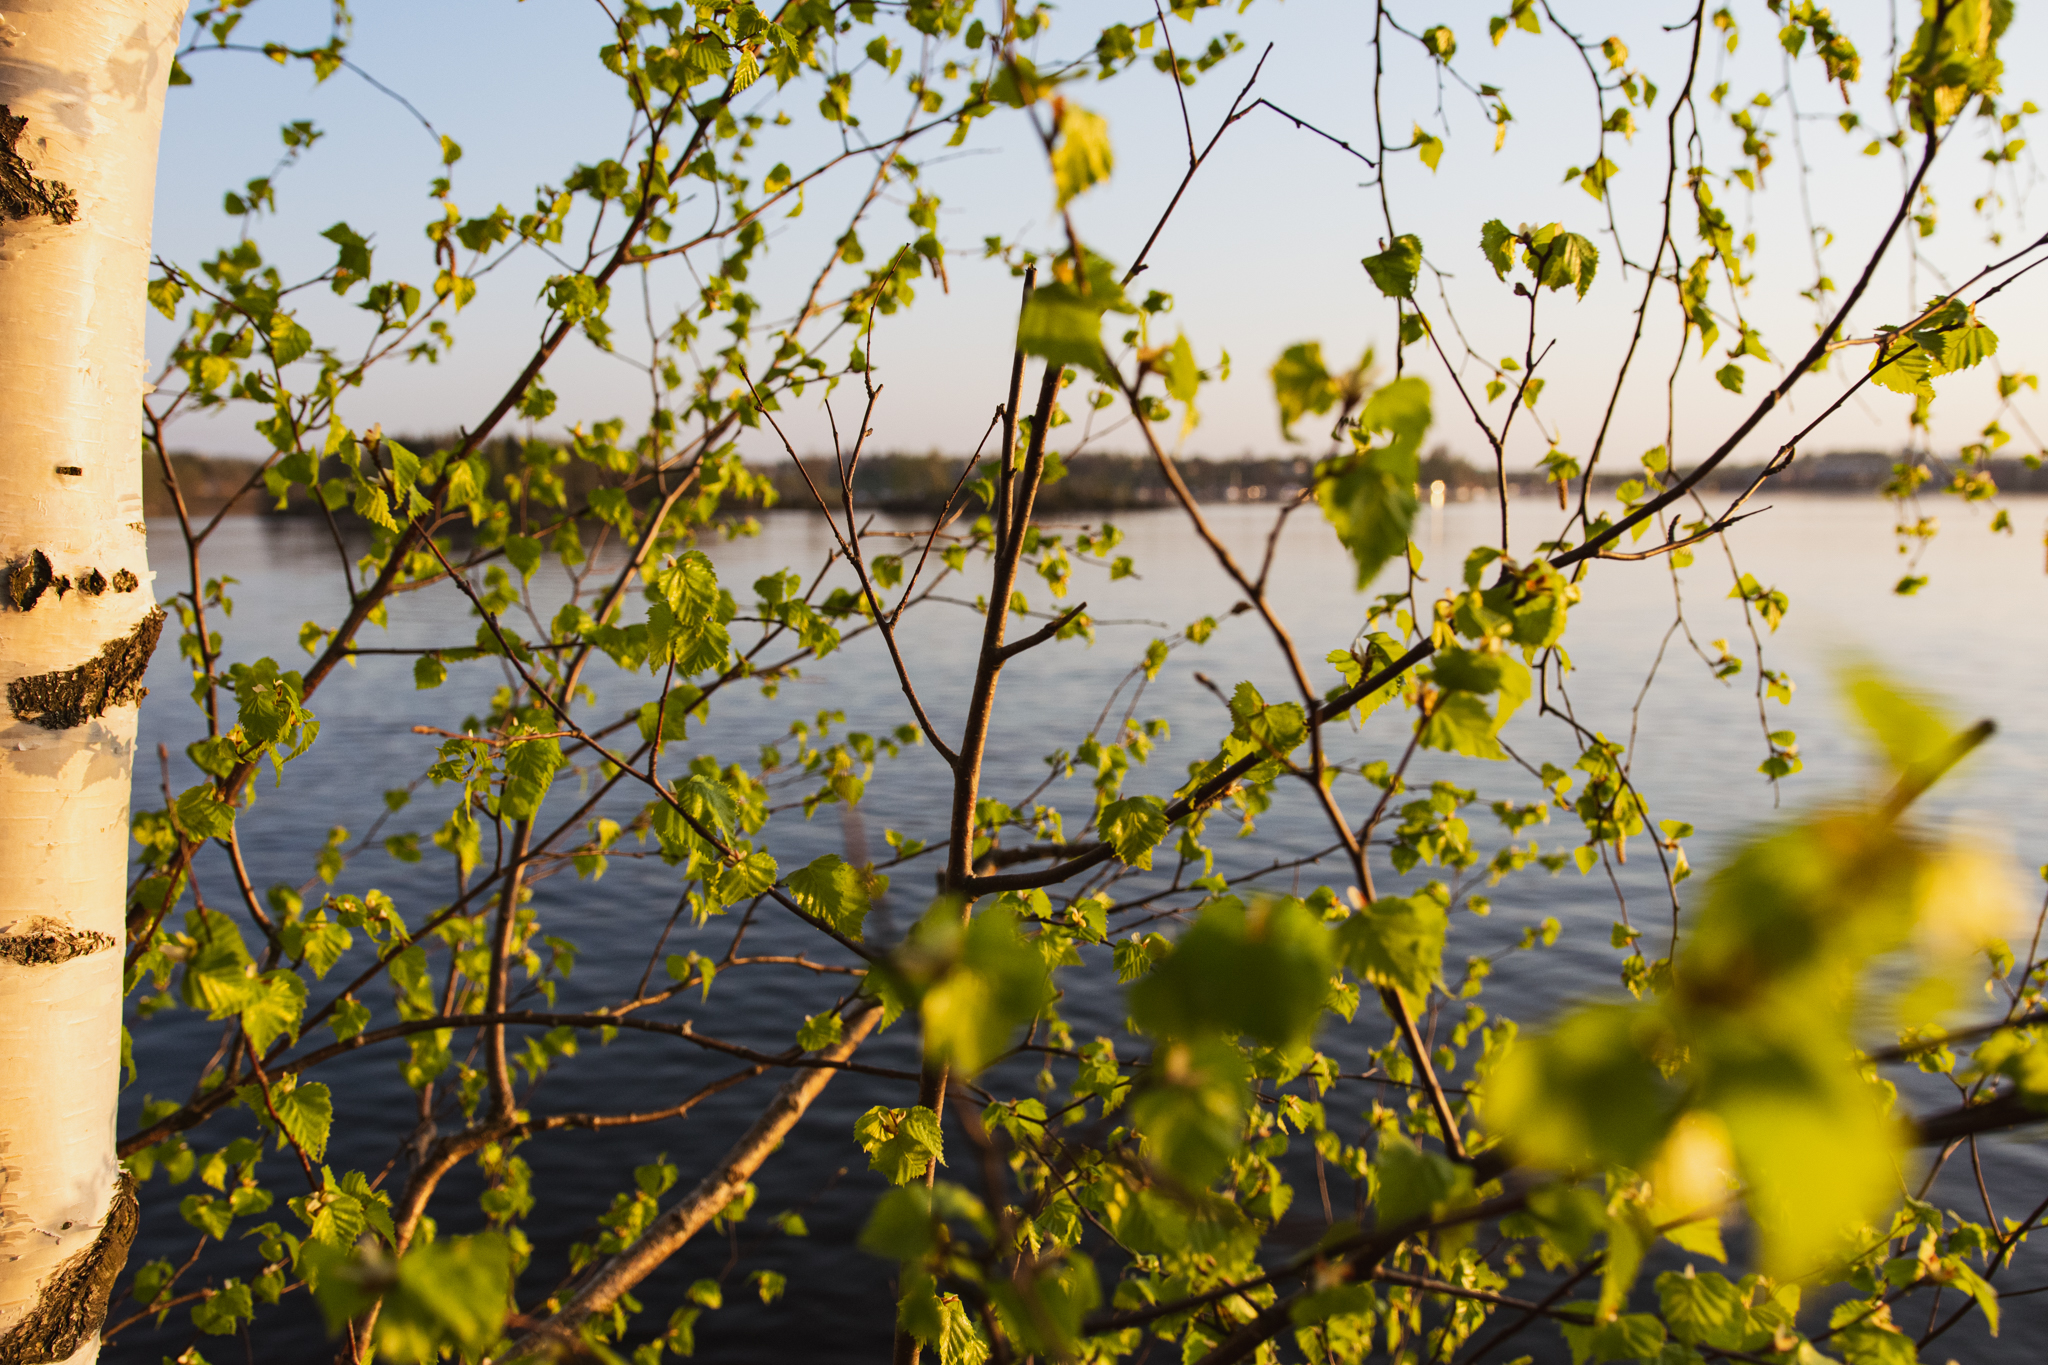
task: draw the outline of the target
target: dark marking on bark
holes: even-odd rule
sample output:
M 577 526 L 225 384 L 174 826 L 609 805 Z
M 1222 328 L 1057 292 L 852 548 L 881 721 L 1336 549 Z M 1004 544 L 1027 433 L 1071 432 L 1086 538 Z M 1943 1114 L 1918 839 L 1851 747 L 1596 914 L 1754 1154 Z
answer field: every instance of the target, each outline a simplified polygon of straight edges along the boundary
M 77 586 L 86 596 L 98 596 L 107 590 L 108 582 L 106 577 L 98 568 L 93 568 L 80 580 Z
M 98 1236 L 89 1248 L 65 1260 L 40 1286 L 35 1306 L 0 1339 L 0 1365 L 49 1365 L 67 1360 L 103 1328 L 114 1282 L 124 1266 L 139 1225 L 139 1206 L 134 1178 L 124 1171 L 118 1177 L 115 1192 Z
M 14 717 L 50 730 L 65 730 L 84 724 L 116 706 L 140 701 L 148 692 L 140 683 L 161 634 L 166 614 L 154 607 L 129 635 L 106 643 L 92 661 L 71 669 L 18 678 L 8 685 L 7 700 Z
M 76 929 L 57 920 L 46 917 L 35 917 L 29 921 L 25 929 L 0 935 L 0 959 L 24 966 L 55 965 L 114 947 L 116 940 L 110 935 L 95 931 Z
M 84 472 L 82 467 L 74 465 L 59 465 L 54 468 L 56 473 L 61 476 L 82 476 Z
M 20 221 L 46 216 L 59 225 L 76 221 L 79 205 L 74 194 L 63 182 L 42 180 L 34 175 L 33 169 L 17 149 L 28 122 L 25 116 L 16 117 L 6 105 L 0 103 L 0 214 L 11 220 Z
M 42 550 L 35 550 L 27 557 L 13 565 L 8 574 L 6 588 L 8 598 L 17 611 L 28 612 L 54 580 L 54 571 L 50 559 Z
M 139 578 L 130 570 L 124 568 L 117 571 L 111 579 L 111 584 L 114 591 L 124 593 L 135 591 L 140 585 Z

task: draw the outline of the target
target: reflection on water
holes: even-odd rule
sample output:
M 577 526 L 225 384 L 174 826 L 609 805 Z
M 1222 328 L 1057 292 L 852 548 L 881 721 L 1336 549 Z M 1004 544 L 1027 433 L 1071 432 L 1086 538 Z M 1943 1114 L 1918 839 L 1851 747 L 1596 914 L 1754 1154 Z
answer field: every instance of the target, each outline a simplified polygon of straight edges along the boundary
M 2002 726 L 1997 741 L 1931 803 L 1927 817 L 1991 825 L 2031 867 L 2048 855 L 2048 714 L 2036 703 L 2048 647 L 2048 585 L 2033 532 L 1995 537 L 1957 513 L 1924 565 L 1933 582 L 1912 599 L 1889 592 L 1900 572 L 1882 502 L 1789 497 L 1733 534 L 1739 568 L 1792 599 L 1784 629 L 1764 636 L 1765 663 L 1800 685 L 1790 706 L 1755 700 L 1756 660 L 1728 684 L 1714 679 L 1696 650 L 1753 653 L 1724 557 L 1709 547 L 1677 583 L 1664 563 L 1599 565 L 1587 578 L 1567 642 L 1577 668 L 1550 704 L 1629 748 L 1653 817 L 1694 824 L 1690 855 L 1703 871 L 1740 831 L 1771 814 L 1763 730 L 1795 730 L 1806 771 L 1783 786 L 1790 806 L 1870 780 L 1828 692 L 1828 661 L 1852 650 Z M 1173 513 L 1136 513 L 1120 519 L 1139 577 L 1111 585 L 1102 571 L 1078 566 L 1072 593 L 1100 623 L 1092 648 L 1077 641 L 1024 654 L 1005 671 L 984 794 L 1017 802 L 1046 779 L 1048 755 L 1076 746 L 1151 640 L 1212 614 L 1222 625 L 1204 647 L 1183 643 L 1135 702 L 1135 716 L 1167 719 L 1172 736 L 1126 784 L 1127 793 L 1171 791 L 1230 722 L 1197 670 L 1224 688 L 1248 678 L 1273 700 L 1291 688 L 1268 638 Z M 841 1076 L 759 1178 L 758 1214 L 731 1238 L 696 1242 L 639 1293 L 658 1322 L 694 1279 L 728 1273 L 727 1307 L 699 1323 L 699 1354 L 717 1360 L 875 1360 L 888 1349 L 890 1275 L 851 1244 L 878 1186 L 849 1139 L 854 1118 L 870 1104 L 911 1102 L 900 1082 Z M 427 785 L 408 808 L 387 816 L 383 794 L 419 782 L 438 743 L 410 726 L 460 727 L 506 679 L 494 662 L 457 666 L 439 691 L 416 690 L 409 656 L 365 655 L 314 698 L 323 732 L 281 790 L 263 786 L 241 828 L 256 885 L 308 883 L 329 830 L 430 833 L 444 814 Z M 1570 1000 L 1618 991 L 1610 928 L 1623 895 L 1638 925 L 1668 925 L 1671 910 L 1653 861 L 1641 850 L 1613 879 L 1525 872 L 1494 889 L 1488 918 L 1459 917 L 1449 955 L 1502 954 L 1482 1003 L 1533 1024 Z M 536 1172 L 529 1296 L 554 1281 L 636 1165 L 665 1152 L 687 1183 L 739 1134 L 775 1082 L 764 1079 L 726 1091 L 678 1122 L 541 1136 L 521 1150 Z M 346 608 L 335 546 L 312 523 L 246 519 L 222 525 L 206 571 L 237 578 L 227 657 L 297 657 L 302 622 L 334 623 Z M 535 898 L 547 930 L 582 948 L 559 1009 L 630 997 L 676 904 L 675 875 L 625 839 L 602 881 L 544 877 Z M 877 641 L 864 639 L 784 685 L 777 700 L 730 693 L 685 750 L 749 764 L 797 718 L 843 711 L 843 725 L 876 734 L 909 718 Z M 939 758 L 920 746 L 878 769 L 859 811 L 779 814 L 767 840 L 785 868 L 827 852 L 884 855 L 887 830 L 931 841 L 943 832 L 949 782 Z M 627 1036 L 583 1051 L 548 1074 L 527 1102 L 535 1113 L 657 1108 L 733 1068 L 672 1041 Z M 1365 621 L 1348 563 L 1323 525 L 1306 515 L 1290 521 L 1274 575 L 1275 595 L 1307 661 L 1349 644 Z M 329 1162 L 404 1179 L 399 1149 L 419 1120 L 392 1051 L 366 1048 L 321 1070 L 341 1104 Z M 706 999 L 671 1002 L 662 1012 L 736 1041 L 781 1050 L 801 1017 L 830 1005 L 844 979 L 764 966 L 721 976 Z M 907 617 L 904 639 L 922 696 L 944 730 L 957 731 L 979 629 L 969 610 L 937 600 Z M 707 546 L 725 583 L 744 599 L 754 578 L 790 563 L 815 572 L 831 543 L 816 521 L 794 513 L 768 515 L 761 538 Z M 152 1093 L 182 1098 L 221 1030 L 180 1013 L 137 1030 L 144 1082 L 129 1092 L 125 1126 Z M 1220 839 L 1219 864 L 1235 874 L 1312 855 L 1328 843 L 1318 812 L 1283 787 L 1252 840 Z M 1497 505 L 1431 499 L 1418 535 L 1426 554 L 1418 601 L 1457 583 L 1464 549 L 1497 529 Z M 399 863 L 375 847 L 349 864 L 339 890 L 385 889 L 414 924 L 454 894 L 448 858 Z M 182 662 L 166 647 L 154 662 L 141 753 L 166 745 L 172 791 L 197 780 L 181 751 L 197 734 Z M 477 627 L 452 589 L 403 599 L 367 647 L 466 646 Z M 2031 1207 L 2048 1188 L 2048 1165 L 2032 1134 L 1985 1143 L 1986 1178 L 2007 1203 Z M 2004 1337 L 1950 1348 L 1973 1359 L 2037 1360 L 2048 1346 L 2048 1299 L 2019 1299 L 2008 1308 Z M 1536 780 L 1515 766 L 1430 757 L 1416 772 L 1524 803 L 1538 796 Z M 1079 1038 L 1116 1029 L 1123 1010 L 1101 971 L 1067 974 L 1065 1010 Z M 151 1184 L 137 1258 L 188 1255 L 195 1237 L 161 1178 Z M 1527 764 L 1570 764 L 1576 752 L 1566 726 L 1529 706 L 1504 736 Z M 314 1359 L 323 1348 L 304 1304 L 258 1323 L 256 1359 Z M 746 928 L 750 952 L 846 956 L 808 930 L 765 912 Z M 875 923 L 907 925 L 934 886 L 931 859 L 899 867 Z M 1240 503 L 1208 510 L 1237 553 L 1257 563 L 1273 510 Z M 1387 717 L 1331 742 L 1343 761 L 1397 757 L 1404 739 Z M 655 695 L 654 680 L 592 668 L 603 722 Z M 182 1311 L 159 1334 L 126 1333 L 107 1354 L 112 1362 L 152 1361 L 187 1344 Z M 474 1177 L 447 1182 L 435 1210 L 447 1232 L 479 1225 Z M 1381 1038 L 1368 1012 L 1321 1040 L 1351 1071 Z M 701 929 L 679 924 L 662 951 L 722 954 L 736 925 L 717 918 Z M 1091 804 L 1087 770 L 1044 794 L 1078 828 Z M 1548 534 L 1556 509 L 1534 498 L 1517 503 L 1519 552 Z M 869 1043 L 864 1059 L 914 1067 L 915 1040 L 900 1026 Z M 789 1275 L 789 1297 L 765 1307 L 739 1289 L 757 1267 Z M 1565 923 L 1556 947 L 1534 955 L 1503 952 L 1545 915 Z M 1287 869 L 1273 884 L 1300 892 L 1342 873 L 1332 862 Z M 159 803 L 164 772 L 147 760 L 136 768 L 137 806 Z M 783 1237 L 763 1215 L 801 1208 L 810 1238 Z M 549 807 L 570 810 L 591 774 L 563 777 Z M 2039 528 L 2048 500 L 2010 502 L 2015 525 Z M 200 888 L 229 902 L 224 868 L 201 862 Z M 1468 813 L 1487 851 L 1505 841 L 1480 806 Z M 1351 777 L 1336 788 L 1347 808 L 1364 808 L 1369 788 Z M 1353 1137 L 1369 1094 L 1330 1114 Z M 940 590 L 967 603 L 986 586 L 972 576 Z M 226 1143 L 232 1119 L 195 1134 L 202 1149 Z M 155 539 L 157 563 L 176 564 L 174 527 Z M 600 812 L 625 821 L 639 804 L 628 792 Z M 160 569 L 161 597 L 184 585 Z M 1566 848 L 1568 829 L 1535 829 Z M 535 595 L 560 590 L 544 571 Z

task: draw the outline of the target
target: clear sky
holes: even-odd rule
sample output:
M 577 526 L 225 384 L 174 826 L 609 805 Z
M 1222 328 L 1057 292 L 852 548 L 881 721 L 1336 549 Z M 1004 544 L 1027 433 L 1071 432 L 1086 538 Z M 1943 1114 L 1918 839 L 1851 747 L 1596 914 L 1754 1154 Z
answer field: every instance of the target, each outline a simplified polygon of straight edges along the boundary
M 1387 180 L 1398 230 L 1418 233 L 1471 347 L 1489 360 L 1525 352 L 1529 313 L 1481 260 L 1479 223 L 1559 221 L 1599 243 L 1602 269 L 1584 302 L 1544 295 L 1535 346 L 1551 345 L 1539 432 L 1524 420 L 1512 448 L 1518 465 L 1541 456 L 1551 435 L 1582 456 L 1600 423 L 1643 277 L 1622 270 L 1605 209 L 1563 173 L 1592 159 L 1596 124 L 1586 67 L 1555 32 L 1488 43 L 1489 5 L 1409 2 L 1393 10 L 1411 29 L 1444 22 L 1457 32 L 1461 75 L 1499 88 L 1515 117 L 1501 153 L 1476 99 L 1439 79 L 1412 45 L 1390 50 L 1382 98 L 1392 139 L 1420 124 L 1447 140 L 1434 174 L 1411 151 L 1391 157 Z M 1172 317 L 1206 365 L 1230 351 L 1230 381 L 1204 389 L 1190 455 L 1284 450 L 1266 370 L 1288 344 L 1319 339 L 1333 362 L 1375 344 L 1386 358 L 1394 314 L 1358 265 L 1387 232 L 1367 166 L 1262 108 L 1225 135 L 1155 248 L 1144 284 L 1176 296 Z M 326 136 L 277 182 L 278 214 L 257 221 L 253 234 L 288 275 L 316 272 L 334 259 L 318 232 L 343 219 L 376 241 L 378 274 L 431 283 L 426 186 L 439 169 L 438 145 L 404 106 L 348 71 L 316 86 L 304 65 L 279 67 L 260 55 L 206 54 L 190 62 L 196 84 L 171 91 L 157 201 L 157 252 L 191 267 L 239 231 L 221 196 L 278 161 L 280 124 L 310 118 Z M 464 147 L 453 196 L 466 214 L 531 207 L 535 185 L 619 151 L 626 107 L 595 55 L 610 29 L 597 0 L 355 0 L 354 61 Z M 988 234 L 1053 247 L 1059 231 L 1041 155 L 1021 115 L 1004 111 L 925 173 L 942 200 L 949 290 L 924 280 L 916 308 L 881 321 L 875 352 L 886 383 L 875 440 L 881 450 L 972 449 L 1002 393 L 1013 336 L 1016 281 L 979 249 Z M 1761 3 L 1736 3 L 1742 47 L 1706 59 L 1707 84 L 1731 82 L 1727 108 L 1700 101 L 1709 166 L 1726 172 L 1741 150 L 1727 113 L 1762 88 L 1778 97 L 1755 116 L 1778 134 L 1764 198 L 1718 190 L 1739 232 L 1754 228 L 1765 246 L 1743 307 L 1781 363 L 1811 340 L 1815 314 L 1791 116 L 1813 171 L 1804 195 L 1815 223 L 1833 234 L 1825 268 L 1844 287 L 1895 205 L 1903 177 L 1897 155 L 1860 156 L 1870 130 L 1840 131 L 1841 97 L 1807 65 L 1788 102 L 1776 21 Z M 1245 47 L 1186 94 L 1194 135 L 1204 143 L 1270 43 L 1256 93 L 1360 148 L 1373 146 L 1371 6 L 1360 0 L 1261 0 L 1171 25 L 1183 53 L 1230 29 Z M 455 321 L 457 346 L 440 366 L 390 366 L 343 409 L 351 424 L 418 433 L 475 421 L 530 352 L 543 317 L 535 292 L 557 267 L 529 250 L 506 263 Z M 1169 79 L 1147 68 L 1105 85 L 1078 81 L 1067 94 L 1108 118 L 1118 160 L 1113 181 L 1073 204 L 1080 233 L 1112 261 L 1131 260 L 1187 166 L 1187 137 Z M 1997 255 L 1971 211 L 1989 176 L 1970 128 L 1934 185 L 1942 231 L 1884 272 L 1852 325 L 1866 332 Z M 771 317 L 792 309 L 869 173 L 857 162 L 808 198 L 803 218 L 773 220 L 773 251 L 752 280 Z M 1637 260 L 1653 247 L 1669 87 L 1629 143 L 1611 136 L 1620 243 Z M 577 339 L 547 370 L 569 421 L 645 413 L 646 373 Z M 1683 68 L 1682 3 L 1558 4 L 1558 17 L 1587 39 L 1618 31 L 1637 64 L 1656 74 Z M 1626 460 L 1667 438 L 1663 387 L 1677 332 L 1668 291 L 1654 307 L 1639 378 L 1621 400 L 1612 449 Z M 1777 365 L 1750 362 L 1747 399 L 1723 392 L 1707 376 L 1718 360 L 1678 384 L 1673 440 L 1680 465 L 1707 452 L 1776 376 Z M 1849 0 L 1834 7 L 1866 58 L 1859 107 L 1890 130 L 1880 95 L 1895 7 L 1907 38 L 1918 7 Z M 1985 319 L 2002 334 L 1999 362 L 2023 370 L 2043 356 L 2046 270 L 2008 291 Z M 2026 3 L 2005 43 L 2008 103 L 2048 94 L 2048 19 Z M 1822 449 L 1899 445 L 1906 400 L 1882 393 L 1852 401 L 1816 444 Z M 1988 367 L 1944 381 L 1934 434 L 1938 449 L 1971 439 L 1995 407 Z M 235 39 L 313 45 L 327 32 L 321 0 L 262 0 Z M 1046 54 L 1084 50 L 1102 24 L 1151 17 L 1132 0 L 1068 0 L 1041 41 Z M 1472 459 L 1486 452 L 1438 361 L 1411 350 L 1411 363 L 1435 388 L 1439 439 Z M 1857 351 L 1757 434 L 1749 459 L 1834 395 L 1869 352 Z M 255 454 L 266 446 L 243 420 L 195 421 L 175 433 L 182 448 Z M 646 354 L 639 285 L 622 277 L 613 308 L 621 355 Z M 815 123 L 814 88 L 761 83 L 759 107 Z M 674 262 L 647 285 L 659 322 L 692 287 Z M 347 305 L 324 296 L 305 305 L 316 334 L 359 326 Z M 901 122 L 901 78 L 867 104 L 870 130 Z M 2017 201 L 2004 219 L 2011 251 L 2048 223 Z M 814 406 L 788 419 L 800 446 L 829 446 Z M 902 239 L 898 209 L 863 234 L 871 254 Z M 830 150 L 810 131 L 761 166 Z M 2029 158 L 2000 182 L 2007 197 L 2034 174 Z M 1445 303 L 1426 276 L 1421 300 L 1442 323 Z M 1678 243 L 1695 251 L 1690 213 L 1681 206 Z M 166 352 L 171 332 L 156 319 L 152 354 Z M 748 436 L 748 454 L 768 459 L 771 439 Z M 1111 433 L 1100 448 L 1132 449 L 1131 433 Z M 1465 380 L 1476 392 L 1489 374 L 1468 361 Z

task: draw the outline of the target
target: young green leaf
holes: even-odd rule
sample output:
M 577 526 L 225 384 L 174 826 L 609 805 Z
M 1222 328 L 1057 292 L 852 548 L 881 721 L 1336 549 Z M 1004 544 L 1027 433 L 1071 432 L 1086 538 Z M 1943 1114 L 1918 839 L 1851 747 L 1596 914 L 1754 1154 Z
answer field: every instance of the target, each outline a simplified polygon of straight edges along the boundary
M 1381 252 L 1363 259 L 1362 263 L 1373 282 L 1385 296 L 1398 298 L 1412 298 L 1422 262 L 1422 246 L 1418 237 L 1411 234 L 1404 234 L 1396 237 L 1391 245 Z
M 801 906 L 850 937 L 858 938 L 870 906 L 870 894 L 861 872 L 836 855 L 826 855 L 789 874 L 786 880 L 791 897 Z M 888 879 L 878 878 L 885 889 Z
M 1128 866 L 1144 869 L 1152 868 L 1152 852 L 1165 837 L 1168 827 L 1164 812 L 1164 804 L 1158 797 L 1142 795 L 1108 803 L 1098 819 L 1098 828 L 1118 860 Z
M 1431 421 L 1428 385 L 1416 377 L 1401 378 L 1375 392 L 1366 404 L 1357 439 L 1362 443 L 1374 435 L 1385 434 L 1387 442 L 1326 462 L 1317 475 L 1316 495 L 1325 515 L 1358 565 L 1357 587 L 1366 588 L 1387 561 L 1405 552 L 1418 502 L 1415 489 L 1420 467 L 1419 448 Z
M 1057 191 L 1057 203 L 1062 209 L 1074 198 L 1095 185 L 1108 180 L 1113 170 L 1114 158 L 1106 121 L 1098 115 L 1077 105 L 1064 104 L 1059 120 L 1059 136 L 1050 154 Z

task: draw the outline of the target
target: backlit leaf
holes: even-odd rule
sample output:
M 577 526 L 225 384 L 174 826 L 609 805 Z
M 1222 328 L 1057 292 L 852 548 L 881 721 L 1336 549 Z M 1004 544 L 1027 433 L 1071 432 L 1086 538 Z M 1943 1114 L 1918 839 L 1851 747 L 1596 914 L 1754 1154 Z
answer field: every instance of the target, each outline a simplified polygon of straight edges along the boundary
M 1106 120 L 1078 105 L 1066 104 L 1060 118 L 1058 139 L 1052 150 L 1051 159 L 1057 190 L 1057 202 L 1061 207 L 1093 186 L 1109 179 L 1115 163 Z
M 786 882 L 793 900 L 849 937 L 859 938 L 863 922 L 870 906 L 869 892 L 860 871 L 835 855 L 826 855 L 789 874 Z
M 1386 434 L 1386 443 L 1325 462 L 1318 472 L 1316 490 L 1319 505 L 1358 566 L 1357 587 L 1366 588 L 1386 562 L 1405 551 L 1417 504 L 1415 488 L 1419 472 L 1419 448 L 1431 421 L 1428 386 L 1419 378 L 1401 378 L 1375 392 L 1366 404 L 1360 426 L 1363 436 Z
M 1391 245 L 1381 252 L 1363 259 L 1362 263 L 1371 279 L 1385 296 L 1400 298 L 1412 298 L 1422 259 L 1422 248 L 1419 238 L 1411 234 L 1403 234 L 1396 237 Z

